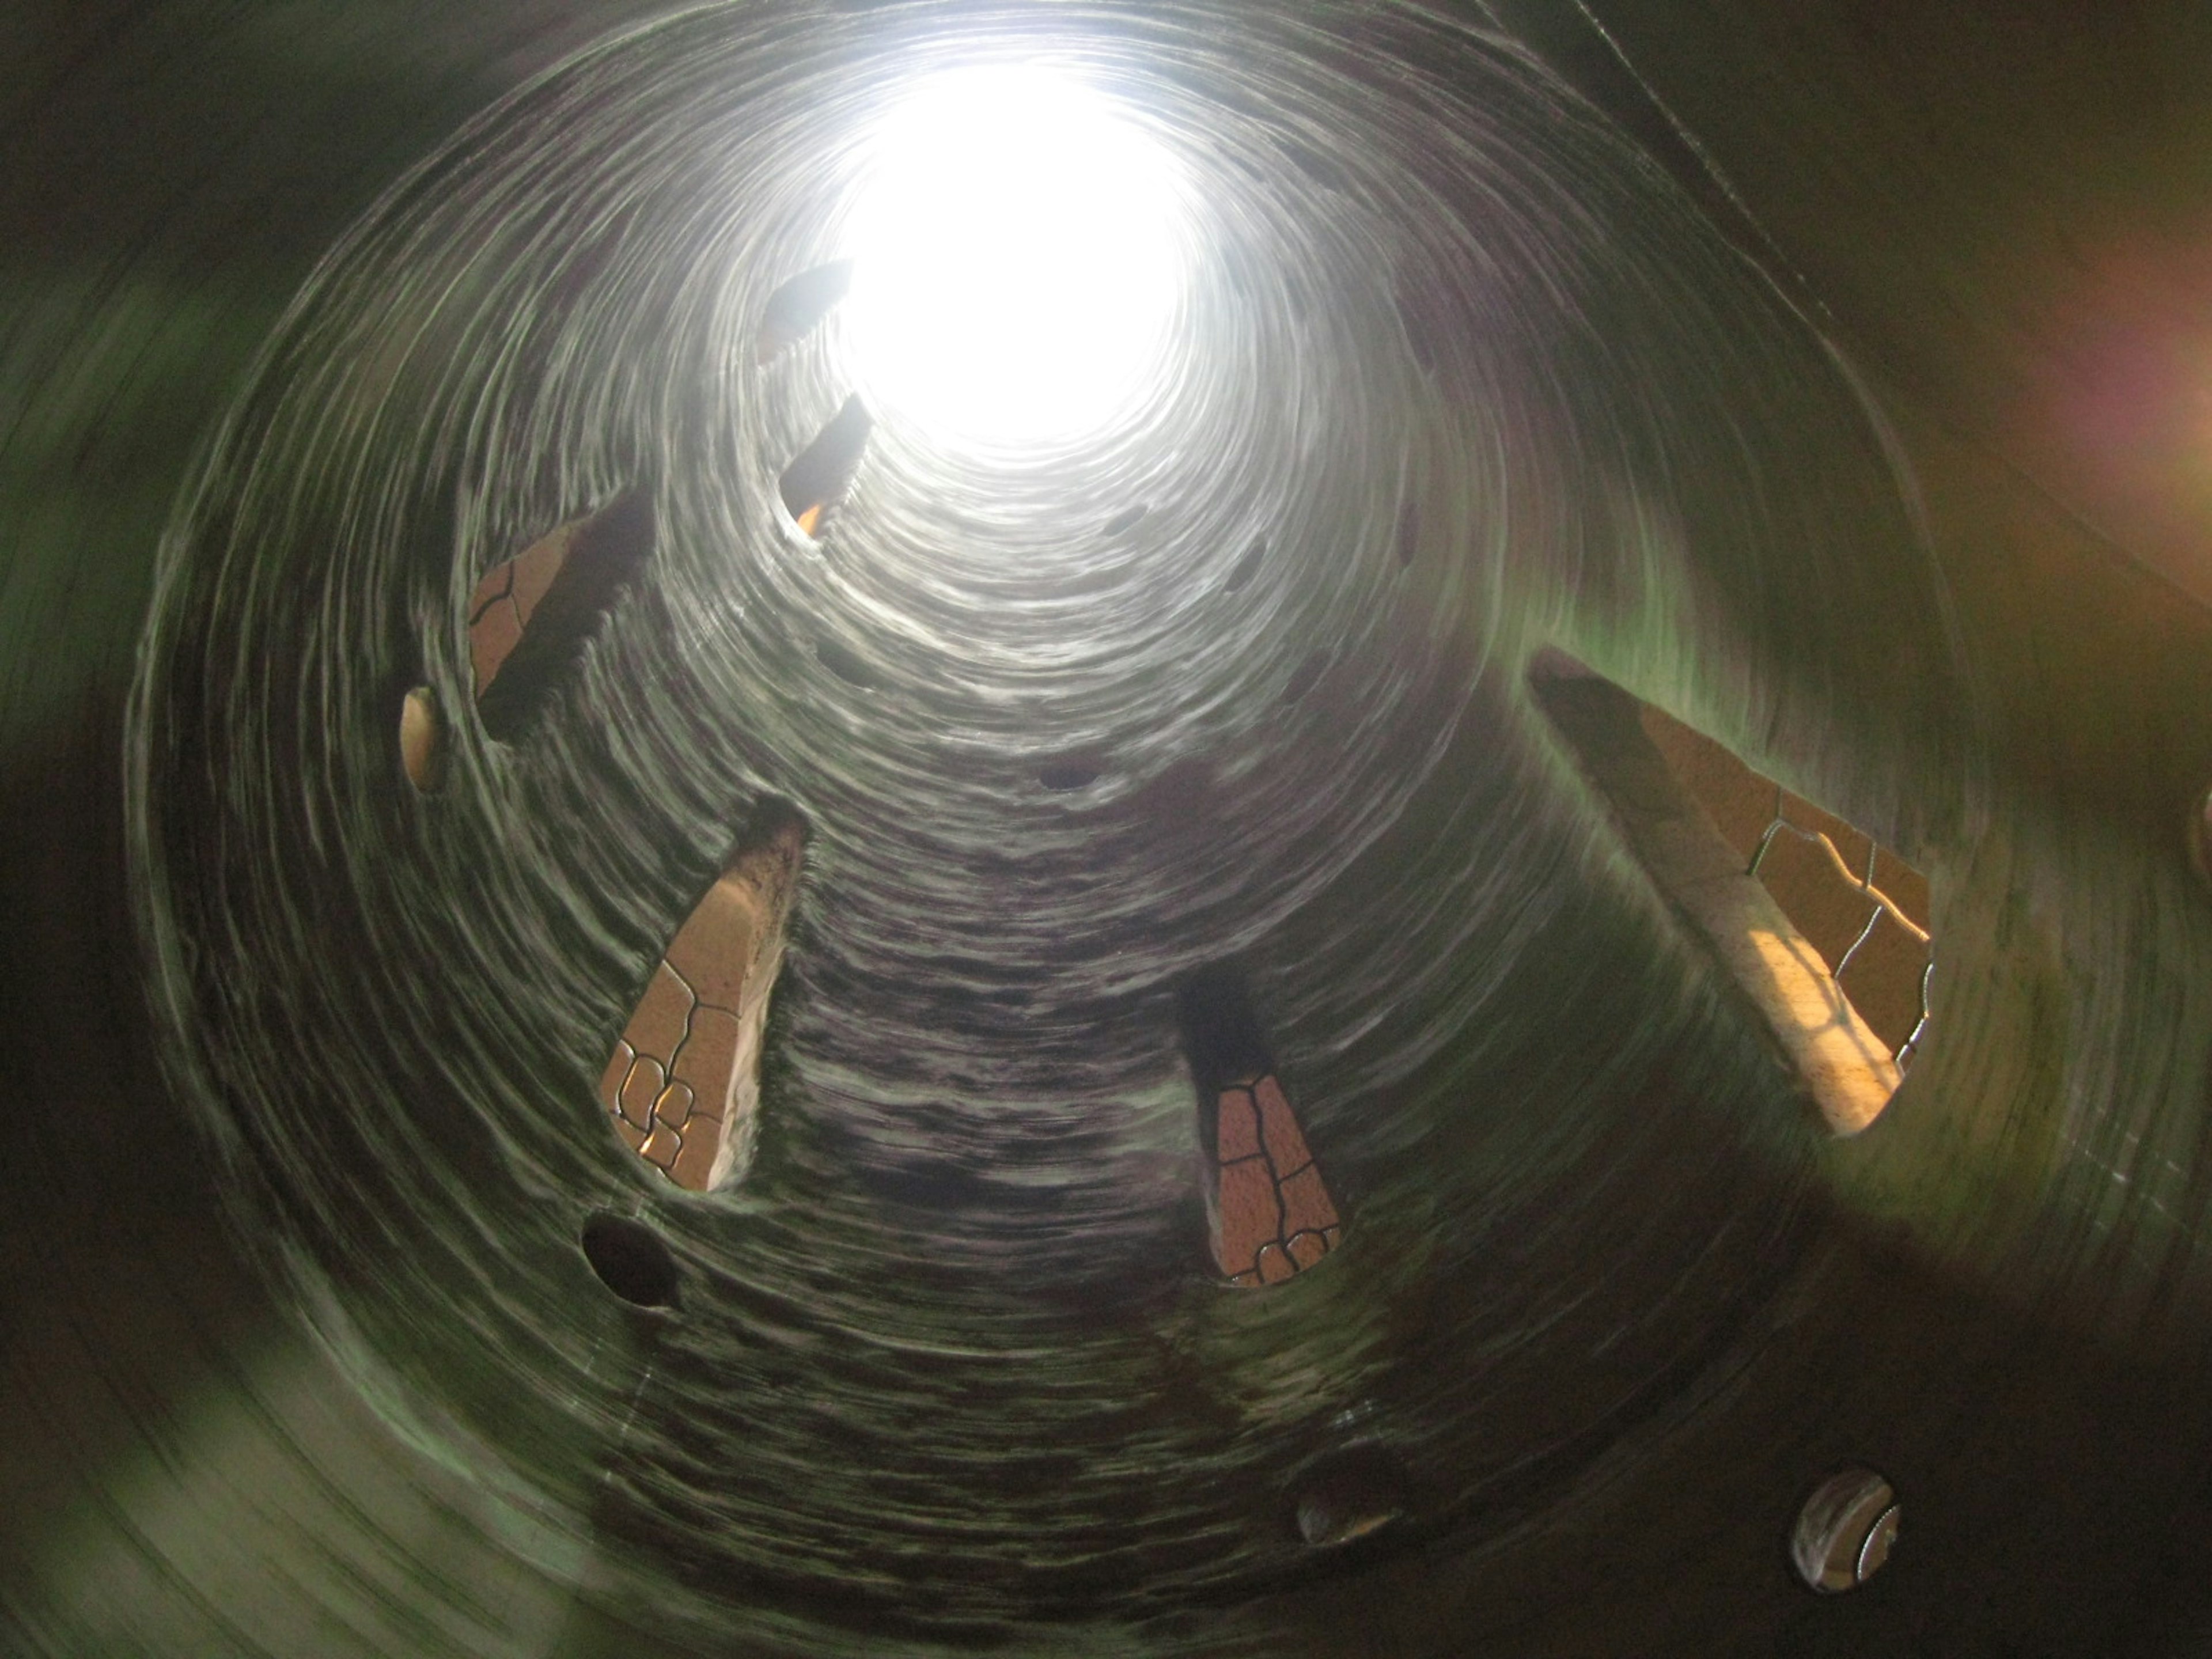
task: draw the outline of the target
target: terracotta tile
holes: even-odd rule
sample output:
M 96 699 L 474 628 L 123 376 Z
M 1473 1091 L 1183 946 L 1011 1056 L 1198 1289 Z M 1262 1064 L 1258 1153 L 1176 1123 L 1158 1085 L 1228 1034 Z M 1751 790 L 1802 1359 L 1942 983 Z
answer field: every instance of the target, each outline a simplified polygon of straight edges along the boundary
M 659 1063 L 649 1055 L 639 1055 L 619 1096 L 621 1115 L 641 1129 L 651 1129 L 653 1104 L 665 1086 L 665 1079 Z
M 1268 1157 L 1278 1176 L 1286 1176 L 1311 1163 L 1311 1158 L 1290 1105 L 1276 1077 L 1270 1073 L 1259 1079 L 1253 1088 Z
M 465 613 L 472 626 L 492 601 L 511 595 L 514 578 L 514 562 L 508 559 L 494 567 L 481 578 L 468 603 Z
M 735 1012 L 740 1008 L 749 968 L 761 930 L 763 906 L 757 889 L 738 874 L 722 877 L 701 900 L 668 947 L 667 960 L 691 987 L 701 1003 Z
M 480 700 L 522 636 L 522 623 L 511 599 L 504 598 L 495 599 L 469 627 L 474 695 Z
M 1317 1166 L 1310 1165 L 1280 1182 L 1278 1191 L 1283 1206 L 1285 1233 L 1304 1231 L 1319 1231 L 1336 1224 L 1339 1219 Z
M 536 608 L 561 573 L 579 526 L 573 524 L 562 526 L 535 543 L 510 562 L 513 572 L 512 595 L 520 622 L 526 628 Z
M 796 823 L 737 857 L 678 929 L 623 1033 L 623 1042 L 638 1056 L 631 1081 L 620 1097 L 626 1115 L 634 1111 L 633 1092 L 652 1084 L 658 1121 L 632 1119 L 652 1130 L 644 1154 L 690 1190 L 706 1191 L 732 1176 L 735 1158 L 750 1146 L 748 1114 L 758 1091 L 754 1079 L 767 996 L 781 963 L 782 921 L 798 875 L 804 842 L 803 827 Z
M 1255 1109 L 1249 1091 L 1237 1086 L 1222 1090 L 1217 1098 L 1217 1158 L 1224 1163 L 1258 1155 L 1261 1150 Z
M 623 1038 L 640 1054 L 653 1055 L 665 1067 L 683 1043 L 693 1007 L 693 999 L 684 982 L 663 963 L 657 966 L 623 1032 Z
M 1261 1248 L 1257 1256 L 1256 1269 L 1263 1284 L 1275 1284 L 1283 1282 L 1294 1276 L 1297 1270 L 1296 1265 L 1279 1243 L 1270 1243 Z
M 647 1133 L 617 1115 L 614 1121 L 618 1133 L 625 1144 L 634 1152 L 641 1151 L 647 1139 Z
M 1215 1245 L 1217 1259 L 1223 1271 L 1231 1275 L 1252 1269 L 1260 1247 L 1280 1237 L 1280 1211 L 1274 1182 L 1261 1159 L 1255 1158 L 1221 1166 L 1217 1206 L 1218 1232 Z
M 681 1139 L 678 1132 L 663 1126 L 655 1126 L 640 1149 L 641 1156 L 665 1171 L 672 1166 L 681 1149 Z
M 678 1054 L 672 1076 L 689 1085 L 700 1103 L 698 1109 L 715 1116 L 724 1116 L 732 1094 L 743 1029 L 737 1016 L 719 1009 L 702 1006 L 693 1012 L 690 1034 Z
M 693 1095 L 691 1089 L 681 1082 L 672 1082 L 656 1097 L 652 1114 L 659 1123 L 679 1131 L 684 1129 L 691 1115 Z
M 723 1127 L 713 1119 L 695 1115 L 686 1127 L 682 1147 L 668 1170 L 669 1177 L 684 1189 L 702 1193 L 711 1190 L 715 1178 L 715 1167 L 724 1142 Z
M 1287 1250 L 1294 1263 L 1302 1270 L 1316 1264 L 1328 1252 L 1329 1245 L 1321 1233 L 1307 1231 L 1294 1233 L 1288 1241 Z

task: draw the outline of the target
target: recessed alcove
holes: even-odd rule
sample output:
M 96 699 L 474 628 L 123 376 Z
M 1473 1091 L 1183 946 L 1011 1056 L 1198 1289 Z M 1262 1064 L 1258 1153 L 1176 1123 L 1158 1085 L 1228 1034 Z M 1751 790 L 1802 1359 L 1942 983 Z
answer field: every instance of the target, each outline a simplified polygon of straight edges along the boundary
M 488 734 L 507 742 L 521 738 L 560 689 L 582 651 L 623 590 L 640 574 L 653 547 L 653 516 L 650 497 L 633 489 L 594 512 L 563 523 L 489 569 L 475 586 L 465 608 L 470 657 L 477 713 Z
M 664 1241 L 647 1224 L 635 1218 L 601 1211 L 586 1218 L 579 1235 L 579 1245 L 592 1270 L 609 1291 L 631 1305 L 649 1309 L 665 1309 L 676 1305 L 681 1274 Z
M 854 268 L 851 260 L 836 260 L 805 270 L 786 280 L 769 295 L 761 311 L 757 350 L 762 362 L 771 361 L 815 331 L 850 289 Z
M 1248 990 L 1237 971 L 1218 966 L 1201 970 L 1177 992 L 1177 1013 L 1184 1051 L 1198 1094 L 1200 1141 L 1209 1166 L 1206 1200 L 1213 1259 L 1224 1279 L 1242 1289 L 1279 1285 L 1316 1266 L 1342 1243 L 1346 1225 L 1300 1127 Z M 1332 1508 L 1331 1534 L 1355 1523 Z
M 778 488 L 784 510 L 802 535 L 819 540 L 858 474 L 874 422 L 857 394 L 849 397 L 781 474 Z
M 1846 1135 L 1863 1129 L 1885 1109 L 1928 1034 L 1928 992 L 1935 970 L 1926 878 L 1871 837 L 1759 775 L 1723 746 L 1553 650 L 1538 656 L 1529 672 L 1535 698 L 1613 812 L 1656 885 L 1692 926 L 1765 1020 L 1832 1129 Z
M 1083 790 L 1097 781 L 1106 769 L 1105 757 L 1094 752 L 1078 750 L 1057 757 L 1039 767 L 1036 775 L 1039 782 L 1047 789 L 1059 793 Z
M 1323 1455 L 1302 1472 L 1294 1485 L 1295 1525 L 1302 1541 L 1316 1550 L 1339 1550 L 1373 1537 L 1404 1517 L 1409 1507 L 1409 1484 L 1403 1468 L 1386 1447 L 1370 1443 L 1352 1444 Z
M 1822 1594 L 1840 1594 L 1863 1586 L 1887 1564 L 1899 1532 L 1902 1509 L 1888 1480 L 1870 1469 L 1850 1468 L 1824 1480 L 1805 1499 L 1790 1536 L 1790 1559 L 1806 1586 Z
M 690 909 L 653 966 L 600 1076 L 599 1097 L 618 1138 L 636 1157 L 679 1188 L 709 1193 L 740 1177 L 750 1163 L 757 1135 L 763 1041 L 799 884 L 806 827 L 796 813 L 781 803 L 771 805 Z

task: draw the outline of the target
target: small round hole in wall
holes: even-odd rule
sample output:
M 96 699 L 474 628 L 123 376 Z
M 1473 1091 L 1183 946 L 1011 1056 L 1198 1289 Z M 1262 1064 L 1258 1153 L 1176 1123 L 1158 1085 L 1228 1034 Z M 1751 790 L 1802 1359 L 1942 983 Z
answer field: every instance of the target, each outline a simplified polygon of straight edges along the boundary
M 1041 766 L 1037 774 L 1039 782 L 1047 789 L 1057 792 L 1069 792 L 1087 787 L 1102 775 L 1104 769 L 1103 761 L 1097 756 L 1086 754 L 1071 754 L 1060 757 Z
M 1811 1588 L 1824 1594 L 1841 1593 L 1861 1586 L 1887 1563 L 1898 1534 L 1900 1509 L 1893 1488 L 1884 1477 L 1868 1468 L 1843 1470 L 1822 1483 L 1802 1504 L 1791 1540 L 1792 1560 L 1802 1579 Z
M 665 1309 L 675 1304 L 678 1285 L 678 1270 L 666 1245 L 654 1231 L 637 1220 L 601 1211 L 586 1218 L 580 1235 L 580 1245 L 593 1272 L 611 1293 L 635 1306 Z
M 442 785 L 445 766 L 444 735 L 435 691 L 428 686 L 423 685 L 409 690 L 403 702 L 399 726 L 399 748 L 404 769 L 411 785 L 420 793 L 433 793 Z
M 1308 1468 L 1294 1484 L 1294 1519 L 1299 1536 L 1308 1547 L 1317 1549 L 1337 1548 L 1373 1535 L 1404 1516 L 1407 1507 L 1405 1478 L 1395 1459 L 1381 1445 L 1360 1443 L 1322 1458 Z
M 817 659 L 830 672 L 848 684 L 863 690 L 875 690 L 881 683 L 866 663 L 856 652 L 838 642 L 824 639 L 817 641 L 815 647 Z

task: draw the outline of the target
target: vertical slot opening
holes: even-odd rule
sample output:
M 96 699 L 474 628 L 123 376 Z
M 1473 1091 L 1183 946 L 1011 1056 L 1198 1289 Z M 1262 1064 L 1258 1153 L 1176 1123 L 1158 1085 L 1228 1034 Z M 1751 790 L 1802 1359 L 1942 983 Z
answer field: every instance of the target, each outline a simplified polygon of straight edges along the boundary
M 828 528 L 829 521 L 850 490 L 872 428 L 872 418 L 857 395 L 853 395 L 783 472 L 778 484 L 783 507 L 799 531 L 811 539 L 819 539 Z
M 854 263 L 848 258 L 816 266 L 787 280 L 770 295 L 763 309 L 756 341 L 758 361 L 766 362 L 794 345 L 815 331 L 850 290 Z
M 1929 884 L 1923 875 L 1865 832 L 1755 771 L 1723 745 L 1554 651 L 1547 653 L 1530 668 L 1531 690 L 1589 780 L 1607 799 L 1632 848 L 1662 894 L 1691 924 L 1763 1015 L 1835 1132 L 1852 1134 L 1880 1115 L 1926 1040 L 1934 960 Z
M 757 1133 L 761 1052 L 770 997 L 782 963 L 790 916 L 799 879 L 806 830 L 800 814 L 783 803 L 770 803 L 678 928 L 652 971 L 603 1073 L 598 1093 L 617 1134 L 631 1152 L 680 1188 L 704 1194 L 739 1177 L 750 1163 Z
M 1200 1139 L 1209 1170 L 1208 1207 L 1213 1258 L 1221 1275 L 1231 1285 L 1246 1287 L 1279 1284 L 1316 1265 L 1340 1243 L 1344 1223 L 1308 1146 L 1242 978 L 1218 967 L 1196 975 L 1178 994 L 1177 1013 L 1182 1043 L 1197 1090 Z
M 654 544 L 654 521 L 652 503 L 641 491 L 630 491 L 594 513 L 563 524 L 484 574 L 468 603 L 468 626 L 475 699 L 485 730 L 495 738 L 511 742 L 524 734 L 564 681 L 625 586 L 641 568 Z

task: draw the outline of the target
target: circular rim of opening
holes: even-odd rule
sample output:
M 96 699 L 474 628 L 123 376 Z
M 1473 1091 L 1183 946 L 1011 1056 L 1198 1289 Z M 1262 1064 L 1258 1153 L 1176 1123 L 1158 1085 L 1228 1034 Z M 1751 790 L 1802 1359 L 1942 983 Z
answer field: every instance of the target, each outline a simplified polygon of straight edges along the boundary
M 1801 1504 L 1790 1535 L 1790 1555 L 1796 1576 L 1808 1589 L 1823 1595 L 1844 1594 L 1863 1585 L 1887 1563 L 1899 1528 L 1902 1504 L 1887 1478 L 1869 1467 L 1855 1466 L 1832 1474 L 1812 1490 Z
M 600 1209 L 587 1216 L 578 1231 L 577 1243 L 594 1276 L 610 1293 L 631 1307 L 664 1311 L 678 1305 L 682 1274 L 668 1246 L 655 1229 L 636 1218 Z

